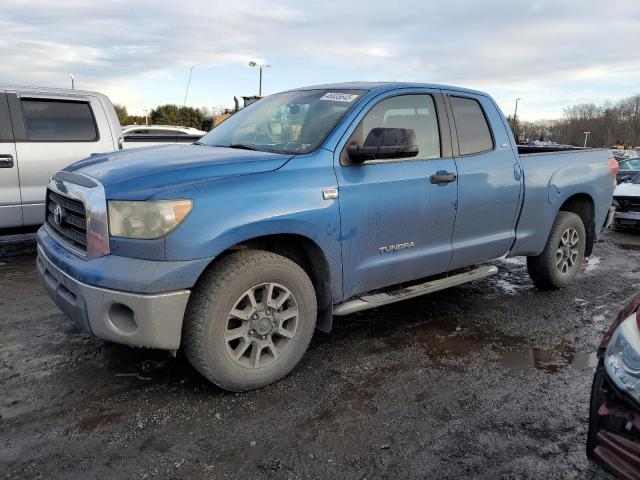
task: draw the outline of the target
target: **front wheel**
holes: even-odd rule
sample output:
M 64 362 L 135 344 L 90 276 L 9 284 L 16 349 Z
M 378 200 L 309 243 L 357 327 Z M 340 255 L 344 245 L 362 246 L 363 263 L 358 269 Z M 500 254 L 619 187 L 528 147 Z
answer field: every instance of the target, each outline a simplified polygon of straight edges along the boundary
M 560 211 L 553 224 L 544 250 L 540 255 L 527 257 L 527 265 L 529 274 L 538 289 L 547 290 L 563 288 L 569 285 L 576 277 L 583 259 L 586 245 L 586 237 L 585 228 L 581 218 L 576 213 Z
M 195 368 L 213 383 L 226 390 L 241 391 L 262 387 L 279 379 L 291 371 L 305 353 L 314 331 L 317 311 L 315 292 L 309 277 L 296 263 L 282 256 L 263 251 L 247 250 L 230 254 L 205 273 L 192 293 L 183 331 L 183 339 L 186 356 Z

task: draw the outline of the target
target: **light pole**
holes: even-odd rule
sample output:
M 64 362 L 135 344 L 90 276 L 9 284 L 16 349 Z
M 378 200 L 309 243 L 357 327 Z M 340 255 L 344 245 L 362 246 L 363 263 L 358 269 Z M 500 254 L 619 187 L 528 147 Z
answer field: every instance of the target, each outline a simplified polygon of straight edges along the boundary
M 518 142 L 517 129 L 517 115 L 518 105 L 519 101 L 523 98 L 517 97 L 519 98 L 516 98 L 514 115 L 513 118 L 513 129 L 516 142 L 517 143 Z
M 74 89 L 75 89 L 74 82 L 74 75 L 72 74 L 68 74 L 68 75 L 71 80 L 71 88 Z
M 259 92 L 258 96 L 262 97 L 262 69 L 265 68 L 272 67 L 272 65 L 268 64 L 259 64 L 254 61 L 250 61 L 248 65 L 251 67 L 259 67 Z
M 590 133 L 591 133 L 590 131 L 586 131 L 582 133 L 586 134 L 585 135 L 584 146 L 585 149 L 587 145 L 587 140 Z

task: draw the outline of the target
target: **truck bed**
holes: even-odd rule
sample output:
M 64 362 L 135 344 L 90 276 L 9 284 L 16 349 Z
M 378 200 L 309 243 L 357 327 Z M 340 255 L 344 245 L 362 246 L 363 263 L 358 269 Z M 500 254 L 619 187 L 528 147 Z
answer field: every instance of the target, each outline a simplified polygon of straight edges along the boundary
M 524 194 L 521 211 L 516 230 L 516 240 L 511 252 L 512 255 L 538 255 L 542 250 L 557 212 L 566 200 L 576 194 L 582 194 L 591 199 L 594 210 L 593 215 L 595 222 L 593 226 L 586 225 L 587 229 L 594 228 L 597 233 L 605 221 L 609 206 L 614 181 L 608 163 L 611 153 L 608 149 L 584 148 L 565 149 L 546 151 L 529 151 L 522 153 L 519 146 L 519 156 L 524 178 Z
M 542 153 L 563 152 L 579 150 L 583 151 L 586 150 L 592 150 L 581 147 L 572 146 L 568 145 L 546 146 L 537 146 L 521 145 L 517 145 L 519 155 L 537 153 Z

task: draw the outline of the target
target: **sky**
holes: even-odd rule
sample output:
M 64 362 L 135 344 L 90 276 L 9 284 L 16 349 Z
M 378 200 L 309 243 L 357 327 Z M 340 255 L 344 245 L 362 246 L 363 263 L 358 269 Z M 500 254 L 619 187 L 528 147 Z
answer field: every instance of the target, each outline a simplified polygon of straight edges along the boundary
M 341 81 L 405 81 L 456 85 L 489 92 L 507 114 L 511 114 L 519 96 L 518 117 L 527 120 L 559 118 L 567 105 L 618 100 L 640 92 L 640 0 L 523 1 L 517 0 L 397 0 L 393 1 L 361 0 L 344 1 L 239 0 L 179 1 L 115 0 L 2 0 L 0 11 L 0 83 L 70 88 L 70 73 L 74 75 L 76 88 L 101 91 L 136 115 L 163 103 L 183 103 L 190 68 L 194 67 L 186 104 L 195 107 L 233 106 L 233 96 L 258 94 L 258 70 L 248 66 L 249 60 L 273 65 L 264 70 L 263 91 L 265 95 L 296 87 Z

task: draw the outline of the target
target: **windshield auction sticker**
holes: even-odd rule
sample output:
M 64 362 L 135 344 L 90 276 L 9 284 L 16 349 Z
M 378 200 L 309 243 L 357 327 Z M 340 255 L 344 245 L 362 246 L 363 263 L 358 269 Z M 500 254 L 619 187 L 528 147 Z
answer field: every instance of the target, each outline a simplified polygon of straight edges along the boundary
M 342 93 L 334 92 L 329 92 L 320 98 L 320 100 L 327 101 L 332 101 L 345 102 L 349 103 L 359 97 L 359 95 L 353 94 Z

